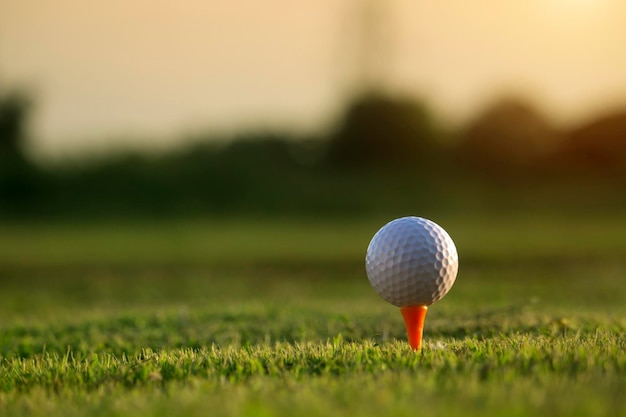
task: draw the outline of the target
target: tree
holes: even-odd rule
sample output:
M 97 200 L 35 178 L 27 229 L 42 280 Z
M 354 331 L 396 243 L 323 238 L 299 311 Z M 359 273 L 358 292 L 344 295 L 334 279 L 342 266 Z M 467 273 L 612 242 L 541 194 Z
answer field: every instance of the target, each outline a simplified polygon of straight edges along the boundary
M 42 178 L 37 169 L 26 160 L 22 147 L 26 136 L 27 121 L 30 109 L 30 102 L 23 93 L 11 93 L 0 97 L 0 212 L 11 213 L 24 213 L 37 206 L 35 202 L 41 192 Z
M 366 168 L 401 168 L 414 167 L 425 160 L 434 147 L 436 134 L 433 121 L 425 106 L 411 99 L 391 97 L 377 93 L 367 93 L 358 98 L 348 106 L 335 132 L 331 137 L 327 156 L 331 165 L 339 167 Z
M 30 101 L 24 94 L 15 92 L 6 95 L 0 98 L 0 161 L 6 166 L 25 162 L 22 146 L 22 142 L 25 141 L 27 121 L 30 109 Z
M 562 159 L 572 167 L 583 171 L 611 173 L 626 172 L 626 108 L 612 113 L 604 115 L 571 130 L 561 153 Z
M 559 133 L 540 112 L 524 100 L 513 97 L 506 97 L 499 100 L 485 110 L 461 132 L 461 142 L 458 149 L 461 161 L 472 168 L 488 172 L 527 169 L 540 163 L 556 146 Z

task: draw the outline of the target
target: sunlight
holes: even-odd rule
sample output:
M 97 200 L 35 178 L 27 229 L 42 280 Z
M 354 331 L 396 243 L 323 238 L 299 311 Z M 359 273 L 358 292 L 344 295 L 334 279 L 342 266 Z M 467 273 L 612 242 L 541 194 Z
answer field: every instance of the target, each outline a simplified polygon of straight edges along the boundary
M 566 14 L 584 14 L 596 11 L 607 6 L 608 1 L 604 0 L 548 0 L 547 4 L 553 8 L 555 12 Z

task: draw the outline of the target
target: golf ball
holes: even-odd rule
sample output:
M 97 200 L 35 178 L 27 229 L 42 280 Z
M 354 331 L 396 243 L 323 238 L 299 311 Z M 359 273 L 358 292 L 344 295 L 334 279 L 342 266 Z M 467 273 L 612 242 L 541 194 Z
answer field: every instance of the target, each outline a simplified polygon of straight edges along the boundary
M 366 257 L 366 269 L 368 278 L 372 286 L 383 299 L 396 306 L 403 307 L 418 305 L 428 306 L 444 297 L 455 281 L 458 270 L 458 255 L 455 245 L 446 231 L 434 222 L 423 218 L 410 216 L 397 219 L 386 224 L 374 235 L 368 247 Z

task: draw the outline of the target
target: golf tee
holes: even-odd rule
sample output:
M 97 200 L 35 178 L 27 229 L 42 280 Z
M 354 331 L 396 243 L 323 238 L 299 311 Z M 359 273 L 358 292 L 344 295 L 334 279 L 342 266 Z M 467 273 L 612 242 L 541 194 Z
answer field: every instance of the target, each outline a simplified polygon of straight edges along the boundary
M 423 305 L 416 306 L 409 306 L 400 308 L 403 316 L 408 338 L 409 344 L 413 350 L 419 350 L 421 345 L 424 322 L 428 307 Z

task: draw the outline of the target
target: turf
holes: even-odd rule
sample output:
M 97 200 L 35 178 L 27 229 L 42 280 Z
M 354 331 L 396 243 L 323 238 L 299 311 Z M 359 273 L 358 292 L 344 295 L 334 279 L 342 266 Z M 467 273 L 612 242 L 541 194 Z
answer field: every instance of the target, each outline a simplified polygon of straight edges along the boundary
M 583 223 L 574 215 L 532 214 L 511 216 L 447 216 L 436 220 L 447 228 L 457 243 L 461 259 L 460 275 L 450 294 L 429 309 L 422 352 L 414 353 L 407 347 L 400 312 L 380 299 L 371 289 L 364 274 L 363 256 L 368 240 L 384 220 L 207 220 L 133 224 L 80 224 L 2 225 L 0 250 L 0 415 L 93 416 L 187 415 L 266 416 L 279 415 L 518 416 L 533 415 L 578 416 L 626 416 L 626 302 L 626 265 L 621 256 L 626 248 L 626 220 L 617 215 L 592 217 L 595 221 Z

